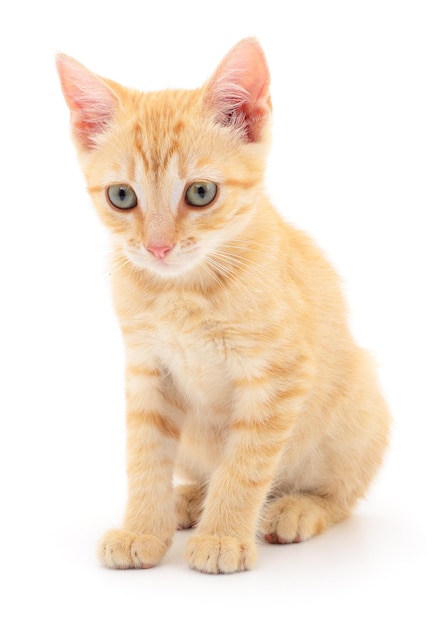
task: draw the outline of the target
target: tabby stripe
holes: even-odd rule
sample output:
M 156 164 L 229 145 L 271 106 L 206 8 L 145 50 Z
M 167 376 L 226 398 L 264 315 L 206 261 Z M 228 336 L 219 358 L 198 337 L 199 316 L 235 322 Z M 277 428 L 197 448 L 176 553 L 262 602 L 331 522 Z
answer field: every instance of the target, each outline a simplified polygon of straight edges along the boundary
M 150 368 L 145 366 L 139 365 L 127 365 L 126 370 L 127 374 L 145 377 L 159 377 L 161 373 L 159 369 L 155 368 Z
M 104 186 L 97 185 L 95 186 L 88 186 L 87 188 L 88 192 L 92 194 L 95 193 L 100 193 L 105 190 L 106 187 Z
M 158 432 L 168 437 L 174 438 L 178 438 L 180 434 L 179 429 L 164 416 L 157 412 L 149 412 L 129 411 L 127 417 L 129 423 L 129 427 L 143 427 L 154 426 Z

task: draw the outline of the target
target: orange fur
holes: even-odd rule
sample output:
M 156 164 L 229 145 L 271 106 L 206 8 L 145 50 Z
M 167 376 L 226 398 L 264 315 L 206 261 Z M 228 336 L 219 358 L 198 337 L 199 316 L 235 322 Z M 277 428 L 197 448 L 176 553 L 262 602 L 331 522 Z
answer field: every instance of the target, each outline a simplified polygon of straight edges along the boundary
M 88 186 L 101 219 L 113 235 L 112 275 L 114 302 L 126 345 L 127 440 L 129 493 L 123 528 L 106 534 L 98 548 L 102 563 L 111 568 L 150 567 L 161 561 L 177 527 L 198 526 L 187 546 L 189 566 L 210 573 L 241 571 L 255 565 L 257 532 L 270 542 L 284 543 L 305 540 L 349 515 L 358 498 L 363 496 L 380 464 L 388 438 L 389 416 L 367 354 L 356 346 L 348 330 L 345 307 L 335 272 L 307 236 L 285 223 L 264 195 L 263 176 L 269 141 L 270 96 L 268 68 L 258 42 L 248 38 L 231 50 L 210 80 L 200 90 L 141 93 L 96 76 L 65 55 L 58 55 L 58 67 L 64 93 L 72 113 L 72 131 Z M 197 197 L 204 198 L 206 183 L 217 184 L 217 196 L 203 208 L 195 208 L 188 202 L 187 189 L 198 180 L 202 185 Z M 115 185 L 121 201 L 133 190 L 136 204 L 128 209 L 112 207 L 107 189 Z M 175 475 L 186 482 L 175 489 L 172 483 Z

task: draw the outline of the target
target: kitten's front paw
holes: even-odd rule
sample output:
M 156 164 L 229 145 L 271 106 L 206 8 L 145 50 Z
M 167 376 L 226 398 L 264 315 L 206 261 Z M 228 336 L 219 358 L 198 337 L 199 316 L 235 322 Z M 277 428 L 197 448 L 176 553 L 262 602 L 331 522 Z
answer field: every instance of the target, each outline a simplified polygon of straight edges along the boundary
M 215 574 L 225 573 L 225 574 L 252 569 L 255 565 L 257 553 L 255 543 L 250 541 L 243 542 L 233 537 L 225 536 L 205 536 L 199 535 L 191 538 L 187 544 L 186 559 L 190 567 L 204 573 Z
M 147 569 L 152 567 L 160 562 L 170 545 L 170 541 L 165 542 L 153 535 L 140 535 L 130 532 L 122 530 L 111 530 L 104 535 L 98 547 L 98 555 L 101 562 L 105 567 L 112 569 Z

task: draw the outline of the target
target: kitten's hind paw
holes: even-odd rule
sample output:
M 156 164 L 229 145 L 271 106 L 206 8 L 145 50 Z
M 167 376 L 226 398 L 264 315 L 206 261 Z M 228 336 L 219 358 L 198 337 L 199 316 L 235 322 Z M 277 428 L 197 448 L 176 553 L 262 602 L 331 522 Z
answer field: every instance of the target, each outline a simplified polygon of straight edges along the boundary
M 262 530 L 265 540 L 269 543 L 285 544 L 290 543 L 299 543 L 306 540 L 315 535 L 321 534 L 326 528 L 348 516 L 348 512 L 329 500 L 315 495 L 307 494 L 293 494 L 280 497 L 267 504 L 263 513 Z
M 188 483 L 179 485 L 176 488 L 176 508 L 177 526 L 178 530 L 191 528 L 197 525 L 201 515 L 203 502 L 206 490 L 197 484 Z
M 255 543 L 250 541 L 246 542 L 242 542 L 234 537 L 224 536 L 205 536 L 199 535 L 191 538 L 187 544 L 186 559 L 190 567 L 204 573 L 215 574 L 227 574 L 252 569 L 255 565 L 257 553 Z
M 152 567 L 159 563 L 168 549 L 171 541 L 165 542 L 153 535 L 140 535 L 130 532 L 122 530 L 111 530 L 104 535 L 98 547 L 98 555 L 101 562 L 105 567 L 112 569 L 147 569 Z

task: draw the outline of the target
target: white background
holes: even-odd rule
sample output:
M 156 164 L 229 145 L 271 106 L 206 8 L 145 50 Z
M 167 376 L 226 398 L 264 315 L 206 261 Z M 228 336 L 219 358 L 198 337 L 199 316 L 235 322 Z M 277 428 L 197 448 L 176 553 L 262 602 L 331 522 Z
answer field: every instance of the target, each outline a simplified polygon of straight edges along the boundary
M 436 362 L 436 297 L 437 25 L 434 2 L 393 0 L 293 1 L 200 0 L 32 2 L 3 2 L 0 18 L 1 98 L 0 355 L 1 363 L 0 478 L 1 482 L 0 623 L 5 624 L 190 624 L 356 624 L 436 624 L 435 594 Z M 189 570 L 182 557 L 188 533 L 179 533 L 163 564 L 150 571 L 111 572 L 99 567 L 94 548 L 101 533 L 121 520 L 125 495 L 122 354 L 120 337 L 110 304 L 105 235 L 90 205 L 69 137 L 67 110 L 58 85 L 52 56 L 57 49 L 72 55 L 95 71 L 131 86 L 147 89 L 199 86 L 212 73 L 219 61 L 238 40 L 251 34 L 260 38 L 271 68 L 274 112 L 274 137 L 267 179 L 268 192 L 286 218 L 311 233 L 326 251 L 344 279 L 355 336 L 375 354 L 394 420 L 391 448 L 377 482 L 351 519 L 308 543 L 290 546 L 261 546 L 257 570 L 232 576 L 210 577 Z

